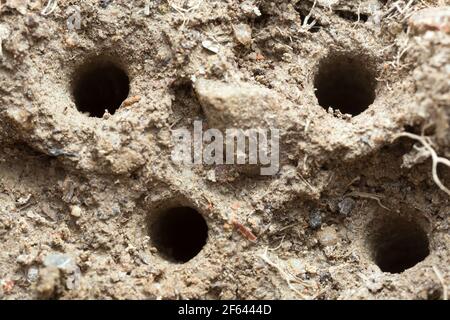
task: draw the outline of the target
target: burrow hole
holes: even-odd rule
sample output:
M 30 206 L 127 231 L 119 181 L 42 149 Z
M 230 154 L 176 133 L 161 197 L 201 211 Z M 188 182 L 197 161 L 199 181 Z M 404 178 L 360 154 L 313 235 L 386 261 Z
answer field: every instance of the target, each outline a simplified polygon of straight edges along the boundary
M 406 217 L 394 217 L 387 216 L 377 219 L 371 223 L 369 230 L 369 244 L 373 260 L 383 272 L 396 273 L 400 273 L 414 266 L 425 259 L 429 254 L 429 241 L 427 233 L 419 223 Z
M 316 96 L 320 105 L 326 109 L 331 108 L 340 110 L 341 113 L 348 114 L 355 116 L 366 110 L 374 101 L 376 96 L 375 92 L 376 88 L 376 78 L 375 73 L 371 66 L 369 59 L 363 56 L 357 56 L 349 54 L 335 54 L 323 59 L 320 63 L 314 81 Z
M 157 248 L 160 255 L 170 261 L 178 263 L 183 263 L 187 262 L 196 256 L 206 244 L 208 236 L 208 227 L 206 222 L 202 215 L 197 211 L 189 207 L 174 207 L 157 214 L 149 223 L 149 231 L 153 246 Z
M 121 105 L 124 100 L 128 97 L 130 86 L 129 78 L 126 72 L 118 65 L 112 61 L 95 59 L 95 61 L 91 61 L 81 66 L 75 73 L 73 85 L 73 94 L 77 108 L 80 112 L 87 113 L 93 117 L 103 117 L 106 109 L 111 116 Z

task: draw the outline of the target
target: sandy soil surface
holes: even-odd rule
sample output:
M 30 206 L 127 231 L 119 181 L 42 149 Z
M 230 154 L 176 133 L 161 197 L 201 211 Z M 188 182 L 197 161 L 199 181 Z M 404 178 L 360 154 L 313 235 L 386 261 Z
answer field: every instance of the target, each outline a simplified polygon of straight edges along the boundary
M 0 0 L 0 299 L 447 299 L 450 276 L 450 72 L 450 9 L 448 1 L 364 0 L 173 0 L 137 1 Z M 260 176 L 246 166 L 220 165 L 182 165 L 172 162 L 172 130 L 191 126 L 198 119 L 209 129 L 275 127 L 281 130 L 281 167 L 275 176 Z

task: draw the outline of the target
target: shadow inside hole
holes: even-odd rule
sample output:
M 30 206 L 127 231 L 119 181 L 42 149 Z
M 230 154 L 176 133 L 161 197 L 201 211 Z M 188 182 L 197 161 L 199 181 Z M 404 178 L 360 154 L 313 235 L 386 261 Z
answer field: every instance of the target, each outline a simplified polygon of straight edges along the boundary
M 368 16 L 368 15 L 360 13 L 359 14 L 348 10 L 335 10 L 334 12 L 340 17 L 343 19 L 353 22 L 358 22 L 356 21 L 363 22 L 367 22 L 369 17 Z
M 429 240 L 427 235 L 423 228 L 416 222 L 407 219 L 402 217 L 390 217 L 376 222 L 375 228 L 371 230 L 370 245 L 374 261 L 383 272 L 396 273 L 400 273 L 414 266 L 425 259 L 429 254 Z
M 100 62 L 96 61 L 80 68 L 75 77 L 73 88 L 73 94 L 77 108 L 80 112 L 87 113 L 93 117 L 103 117 L 106 109 L 112 115 L 118 109 L 124 100 L 128 97 L 129 91 L 129 78 L 125 71 L 120 68 L 112 62 Z
M 207 242 L 208 234 L 208 227 L 206 221 L 200 213 L 189 207 L 176 207 L 167 210 L 157 215 L 155 219 L 150 222 L 150 237 L 154 245 L 158 250 L 161 256 L 172 262 L 180 263 L 184 263 L 195 257 L 202 249 Z
M 203 110 L 199 101 L 195 93 L 191 82 L 182 81 L 173 84 L 171 88 L 174 97 L 172 105 L 172 110 L 176 119 L 179 119 L 174 128 L 186 126 L 190 126 L 195 119 L 200 119 L 204 120 L 205 116 Z
M 347 55 L 336 55 L 325 59 L 319 64 L 319 68 L 314 81 L 316 91 L 315 93 L 319 103 L 323 108 L 327 109 L 331 107 L 339 110 L 343 113 L 355 116 L 366 110 L 374 101 L 376 96 L 375 92 L 376 86 L 375 72 L 371 70 L 367 60 L 362 57 Z

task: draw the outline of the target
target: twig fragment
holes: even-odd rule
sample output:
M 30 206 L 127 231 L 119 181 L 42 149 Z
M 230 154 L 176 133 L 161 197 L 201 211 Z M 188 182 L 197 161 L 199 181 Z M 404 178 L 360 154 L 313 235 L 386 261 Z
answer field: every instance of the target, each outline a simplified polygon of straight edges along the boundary
M 234 220 L 231 220 L 231 224 L 248 240 L 252 242 L 255 242 L 257 239 L 257 237 L 253 234 L 251 230 L 236 220 L 232 219 Z

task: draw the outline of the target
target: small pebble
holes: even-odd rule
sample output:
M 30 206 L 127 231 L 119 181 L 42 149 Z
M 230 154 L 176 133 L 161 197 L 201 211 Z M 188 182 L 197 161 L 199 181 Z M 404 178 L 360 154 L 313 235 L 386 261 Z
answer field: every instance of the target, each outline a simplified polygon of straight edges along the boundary
M 340 202 L 338 203 L 339 213 L 345 216 L 349 215 L 351 212 L 355 204 L 355 202 L 353 199 L 349 198 L 345 198 Z
M 73 257 L 67 254 L 60 253 L 56 252 L 48 254 L 44 259 L 43 262 L 44 266 L 49 267 L 55 267 L 64 271 L 68 273 L 70 273 L 74 272 L 77 268 L 76 262 L 75 261 Z
M 241 9 L 246 16 L 251 17 L 257 17 L 261 16 L 261 13 L 259 9 L 255 4 L 253 0 L 247 0 L 243 2 L 242 2 L 240 6 Z
M 216 54 L 218 53 L 220 49 L 218 44 L 209 40 L 205 40 L 202 42 L 202 46 L 209 51 Z
M 332 246 L 338 243 L 338 235 L 336 231 L 333 227 L 328 226 L 326 227 L 325 227 L 317 233 L 318 240 L 322 246 Z
M 233 31 L 234 29 L 234 34 L 238 42 L 239 42 L 245 46 L 251 45 L 252 41 L 252 30 L 250 26 L 246 24 L 239 24 L 235 26 L 234 25 Z
M 39 269 L 37 267 L 33 266 L 34 267 L 30 267 L 27 272 L 27 280 L 30 282 L 36 282 L 38 280 L 39 274 Z
M 80 207 L 78 206 L 72 206 L 70 214 L 74 217 L 77 218 L 81 217 L 82 211 Z
M 308 221 L 310 228 L 315 229 L 319 228 L 321 226 L 322 222 L 322 216 L 321 211 L 317 210 L 315 210 L 311 212 L 309 216 L 309 221 Z
M 298 259 L 292 258 L 288 260 L 288 265 L 293 274 L 297 276 L 304 273 L 305 271 L 305 269 L 304 264 Z
M 34 258 L 30 255 L 24 254 L 20 254 L 16 259 L 16 263 L 20 264 L 21 265 L 26 266 L 32 263 L 33 259 Z

